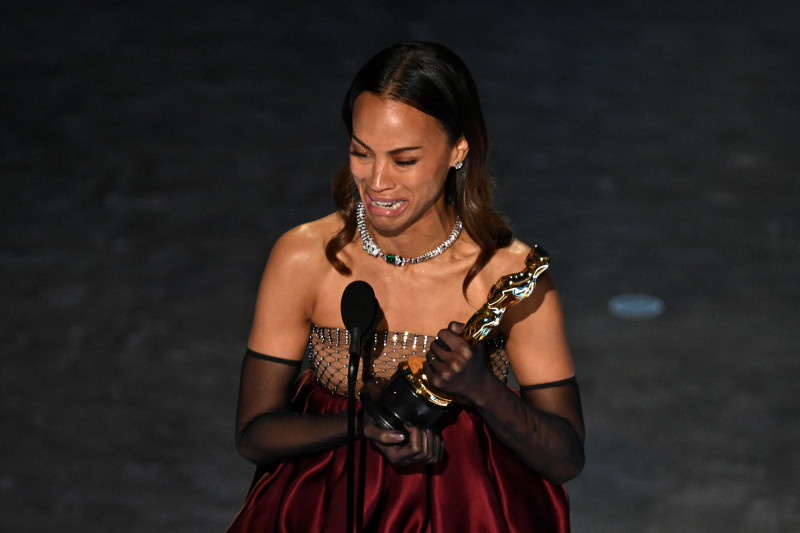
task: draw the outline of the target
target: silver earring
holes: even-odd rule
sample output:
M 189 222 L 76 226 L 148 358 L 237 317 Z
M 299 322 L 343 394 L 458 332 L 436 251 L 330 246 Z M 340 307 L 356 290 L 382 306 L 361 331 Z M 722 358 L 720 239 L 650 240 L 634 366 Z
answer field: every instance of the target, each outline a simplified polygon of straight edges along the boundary
M 456 170 L 460 170 L 463 166 L 463 162 L 460 161 L 456 163 L 454 167 Z

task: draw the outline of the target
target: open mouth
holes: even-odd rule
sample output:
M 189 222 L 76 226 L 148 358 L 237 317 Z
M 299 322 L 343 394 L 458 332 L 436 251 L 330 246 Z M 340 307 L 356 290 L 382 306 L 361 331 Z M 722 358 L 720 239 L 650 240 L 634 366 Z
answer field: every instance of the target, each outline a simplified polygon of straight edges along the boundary
M 381 201 L 372 199 L 372 203 L 373 205 L 382 209 L 387 209 L 389 210 L 399 208 L 403 204 L 403 200 L 391 201 Z

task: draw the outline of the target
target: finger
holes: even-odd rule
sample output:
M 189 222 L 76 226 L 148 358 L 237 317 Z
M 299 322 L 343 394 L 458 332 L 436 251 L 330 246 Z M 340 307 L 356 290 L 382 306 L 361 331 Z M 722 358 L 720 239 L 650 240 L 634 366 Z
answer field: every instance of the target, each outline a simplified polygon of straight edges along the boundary
M 441 331 L 446 332 L 449 339 L 445 339 L 439 338 L 431 344 L 430 352 L 432 361 L 436 365 L 435 372 L 441 374 L 449 370 L 458 370 L 458 368 L 451 368 L 455 362 L 460 361 L 460 363 L 456 363 L 458 367 L 463 366 L 464 357 L 452 349 L 454 345 L 449 342 L 451 340 L 459 338 L 446 330 Z
M 418 458 L 422 462 L 428 464 L 432 464 L 436 462 L 436 458 L 438 451 L 437 444 L 438 436 L 430 429 L 420 430 L 421 438 L 421 447 Z
M 435 462 L 436 453 L 437 453 L 436 443 L 438 439 L 438 435 L 433 430 L 416 428 L 420 438 L 419 443 L 419 448 L 417 454 L 418 460 L 428 463 Z
M 451 321 L 449 324 L 447 329 L 460 336 L 464 329 L 465 325 L 464 323 L 459 322 L 455 321 Z
M 430 362 L 426 362 L 425 371 L 429 380 L 433 386 L 438 388 L 442 386 L 442 380 L 440 374 L 440 370 L 437 369 L 436 365 Z
M 421 462 L 427 462 L 428 458 L 429 442 L 430 438 L 429 437 L 428 431 L 420 430 L 419 432 L 420 438 L 418 451 L 417 449 L 416 459 Z
M 451 348 L 441 339 L 437 338 L 430 346 L 429 355 L 429 359 L 434 362 L 438 362 L 447 365 L 452 357 Z
M 445 344 L 447 348 L 446 352 L 451 352 L 456 353 L 468 351 L 470 347 L 468 343 L 457 334 L 449 329 L 444 329 L 439 331 L 438 340 Z M 431 345 L 433 350 L 436 346 L 436 341 Z
M 449 353 L 449 349 L 445 350 L 438 344 L 435 342 L 431 344 L 431 348 L 426 359 L 427 368 L 430 370 L 429 377 L 433 380 L 437 377 L 449 378 L 452 374 L 452 370 L 450 367 L 450 360 L 453 355 Z M 434 385 L 438 384 L 435 381 Z
M 408 437 L 404 444 L 394 446 L 389 450 L 390 456 L 390 461 L 401 466 L 404 466 L 420 462 L 420 450 L 422 447 L 420 432 L 415 428 L 407 424 L 406 426 Z
M 441 436 L 437 434 L 436 439 L 436 463 L 442 460 L 444 456 L 445 447 L 444 442 Z
M 469 344 L 460 337 L 451 331 L 447 330 L 441 330 L 440 335 L 443 341 L 448 345 L 449 349 L 445 361 L 457 372 L 461 370 L 468 360 L 472 358 L 473 352 Z M 432 346 L 432 350 L 439 354 L 436 350 L 437 346 Z
M 451 350 L 450 346 L 444 342 L 441 338 L 437 336 L 434 340 L 433 344 L 439 347 L 443 350 L 447 352 L 450 352 Z
M 441 435 L 435 432 L 431 431 L 430 434 L 429 464 L 433 464 L 437 463 L 441 461 L 444 455 L 444 444 Z
M 425 373 L 430 377 L 434 376 L 439 373 L 434 363 L 437 359 L 435 357 L 431 357 L 426 359 L 425 366 Z
M 446 357 L 448 357 L 447 352 L 449 348 L 444 352 L 444 356 L 440 353 L 441 349 L 439 345 L 432 344 L 431 348 L 428 352 L 426 358 L 427 367 L 430 371 L 429 376 L 441 373 L 442 370 L 447 368 L 449 364 Z
M 437 462 L 439 453 L 440 445 L 440 440 L 437 434 L 431 431 L 429 435 L 428 445 L 427 464 L 433 464 Z
M 410 453 L 414 456 L 418 455 L 423 446 L 423 440 L 424 436 L 420 429 L 406 422 L 405 427 L 408 437 L 406 447 Z
M 453 375 L 453 371 L 449 364 L 442 362 L 437 362 L 438 365 L 432 375 L 431 379 L 435 386 L 440 386 L 442 382 L 450 379 Z
M 392 430 L 384 430 L 371 423 L 365 425 L 363 433 L 365 437 L 378 443 L 385 445 L 394 445 L 402 443 L 406 439 L 406 435 L 402 431 Z

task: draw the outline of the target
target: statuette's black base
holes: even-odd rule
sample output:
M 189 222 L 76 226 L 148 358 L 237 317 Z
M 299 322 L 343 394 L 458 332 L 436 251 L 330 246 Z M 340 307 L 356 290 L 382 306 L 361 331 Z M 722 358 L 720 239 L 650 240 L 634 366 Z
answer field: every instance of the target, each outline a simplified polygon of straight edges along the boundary
M 450 408 L 436 405 L 417 393 L 411 384 L 401 372 L 397 372 L 389 379 L 374 377 L 366 383 L 361 394 L 361 402 L 368 417 L 378 426 L 384 429 L 391 429 L 404 431 L 404 421 L 414 426 L 426 429 L 433 428 L 439 420 Z

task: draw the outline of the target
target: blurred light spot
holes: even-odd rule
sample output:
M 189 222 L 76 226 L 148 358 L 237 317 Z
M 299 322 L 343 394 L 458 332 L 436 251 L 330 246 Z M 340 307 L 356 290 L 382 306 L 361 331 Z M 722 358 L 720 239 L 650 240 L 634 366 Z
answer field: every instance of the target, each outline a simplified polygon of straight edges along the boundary
M 633 320 L 644 320 L 654 318 L 660 316 L 664 311 L 665 306 L 663 301 L 657 297 L 645 294 L 624 294 L 616 296 L 609 301 L 608 305 L 608 309 L 611 314 L 617 318 Z

